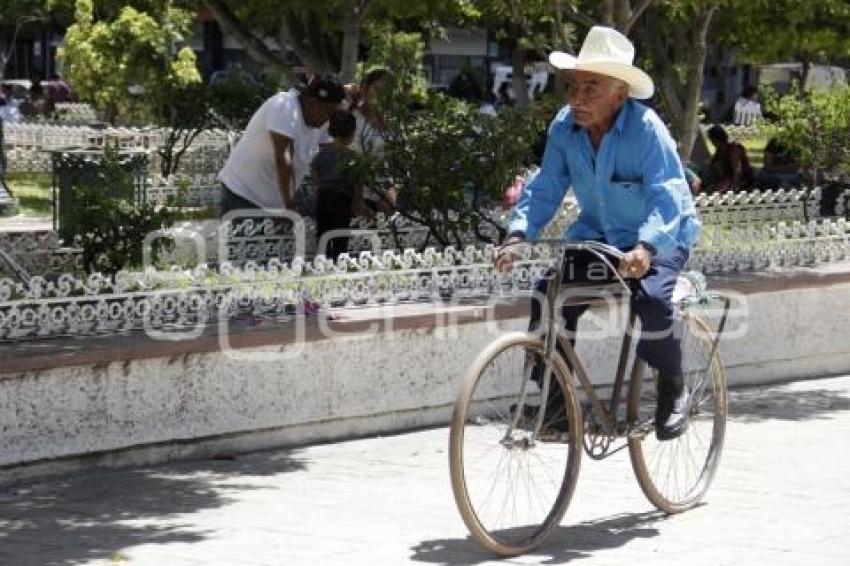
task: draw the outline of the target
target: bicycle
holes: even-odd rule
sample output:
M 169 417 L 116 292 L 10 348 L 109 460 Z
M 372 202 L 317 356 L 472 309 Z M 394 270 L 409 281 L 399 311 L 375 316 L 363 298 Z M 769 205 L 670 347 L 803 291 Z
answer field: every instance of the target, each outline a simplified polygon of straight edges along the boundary
M 467 374 L 457 400 L 451 423 L 449 456 L 452 488 L 460 514 L 475 540 L 487 550 L 506 557 L 527 553 L 543 542 L 562 521 L 576 484 L 583 450 L 593 459 L 603 459 L 627 447 L 639 485 L 650 502 L 665 513 L 678 513 L 696 506 L 706 493 L 718 466 L 724 439 L 726 415 L 726 378 L 718 347 L 730 305 L 728 297 L 706 292 L 704 286 L 689 280 L 696 290 L 676 301 L 682 325 L 683 374 L 690 393 L 689 427 L 680 438 L 659 443 L 654 436 L 654 415 L 656 403 L 655 373 L 636 357 L 632 364 L 625 414 L 620 410 L 626 371 L 630 360 L 636 315 L 630 307 L 610 399 L 606 404 L 595 391 L 590 374 L 569 340 L 556 324 L 555 303 L 563 280 L 564 254 L 560 252 L 556 270 L 547 274 L 550 279 L 540 327 L 544 332 L 513 332 L 495 340 L 480 353 Z M 563 250 L 586 250 L 605 262 L 618 279 L 614 284 L 579 286 L 577 296 L 567 298 L 562 304 L 592 304 L 614 289 L 617 301 L 630 297 L 630 288 L 605 255 L 621 260 L 624 255 L 615 248 L 596 242 L 569 243 L 547 240 L 531 244 L 556 244 Z M 553 386 L 562 388 L 567 429 L 554 441 L 544 428 L 544 410 Z M 718 300 L 723 302 L 722 315 L 715 332 L 690 307 Z M 541 383 L 531 379 L 531 371 L 543 363 Z M 582 407 L 573 375 L 585 394 L 586 402 Z

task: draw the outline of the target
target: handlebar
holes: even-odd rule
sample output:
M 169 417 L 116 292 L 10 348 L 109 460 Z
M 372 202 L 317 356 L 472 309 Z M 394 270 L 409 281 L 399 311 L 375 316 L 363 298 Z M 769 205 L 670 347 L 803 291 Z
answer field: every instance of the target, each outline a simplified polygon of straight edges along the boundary
M 585 251 L 592 253 L 604 263 L 616 277 L 618 281 L 630 295 L 631 289 L 619 272 L 619 268 L 614 266 L 608 257 L 612 257 L 620 263 L 625 257 L 625 253 L 611 245 L 596 241 L 592 241 L 571 242 L 560 239 L 541 239 L 530 241 L 523 240 L 502 245 L 500 249 L 504 250 L 511 247 L 516 246 L 550 245 L 558 248 L 564 251 L 570 250 Z
M 569 250 L 586 251 L 594 253 L 602 253 L 613 257 L 619 261 L 624 260 L 625 254 L 619 249 L 606 243 L 590 240 L 591 241 L 572 242 L 560 239 L 540 239 L 531 241 L 523 240 L 501 245 L 502 249 L 514 246 L 519 246 L 524 245 L 531 246 L 543 244 L 561 248 L 565 251 Z

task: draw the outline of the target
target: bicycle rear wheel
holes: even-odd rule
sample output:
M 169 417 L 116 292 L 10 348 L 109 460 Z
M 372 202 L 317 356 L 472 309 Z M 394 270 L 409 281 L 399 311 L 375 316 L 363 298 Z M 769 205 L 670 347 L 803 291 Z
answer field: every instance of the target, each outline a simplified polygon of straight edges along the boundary
M 565 364 L 558 355 L 553 362 L 550 389 L 560 386 L 565 400 L 567 430 L 558 442 L 543 442 L 533 437 L 534 416 L 522 417 L 514 428 L 513 417 L 525 384 L 525 407 L 544 406 L 538 386 L 528 378 L 534 366 L 544 362 L 544 350 L 540 339 L 529 333 L 514 333 L 497 340 L 480 354 L 468 372 L 457 401 L 451 425 L 449 456 L 452 488 L 461 516 L 473 536 L 485 549 L 503 556 L 513 556 L 527 552 L 539 545 L 560 522 L 568 506 L 577 480 L 582 448 L 582 424 L 579 404 Z
M 717 350 L 712 354 L 712 336 L 705 323 L 693 314 L 685 312 L 682 316 L 683 332 L 682 338 L 683 372 L 691 397 L 688 428 L 682 436 L 672 440 L 658 441 L 654 433 L 654 417 L 657 400 L 656 387 L 657 372 L 648 368 L 644 362 L 636 360 L 630 386 L 627 414 L 630 427 L 628 444 L 632 465 L 641 488 L 646 496 L 659 510 L 669 513 L 678 513 L 693 507 L 702 499 L 709 487 L 718 466 L 724 440 L 727 407 L 725 371 Z

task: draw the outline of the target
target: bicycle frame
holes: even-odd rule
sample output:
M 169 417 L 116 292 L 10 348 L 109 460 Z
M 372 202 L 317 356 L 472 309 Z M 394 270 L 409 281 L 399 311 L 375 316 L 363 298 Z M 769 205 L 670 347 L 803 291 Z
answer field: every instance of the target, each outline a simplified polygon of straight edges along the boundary
M 548 360 L 555 354 L 554 350 L 557 346 L 584 390 L 594 412 L 599 419 L 606 435 L 617 436 L 617 411 L 620 403 L 636 316 L 630 304 L 627 319 L 627 323 L 621 347 L 611 398 L 607 408 L 594 389 L 589 372 L 577 354 L 573 345 L 560 327 L 555 310 L 560 306 L 590 305 L 596 301 L 581 299 L 561 302 L 557 300 L 564 282 L 564 254 L 561 253 L 554 276 L 547 289 L 546 310 L 548 317 L 546 335 L 547 339 L 546 354 Z M 586 244 L 564 245 L 564 252 L 573 249 L 589 251 L 606 264 L 617 277 L 620 284 L 625 293 L 625 298 L 631 298 L 631 289 L 619 273 L 619 269 L 611 264 L 605 253 L 622 260 L 623 254 L 608 247 L 603 248 Z M 548 382 L 552 377 L 550 370 L 543 377 L 544 384 L 541 393 L 541 399 L 548 399 Z M 538 419 L 542 425 L 544 411 L 539 411 Z M 535 428 L 535 435 L 539 434 L 539 428 Z
M 587 298 L 558 303 L 558 297 L 561 292 L 564 276 L 564 254 L 561 253 L 554 273 L 549 275 L 545 309 L 541 309 L 541 328 L 545 327 L 544 357 L 545 361 L 540 388 L 541 408 L 546 406 L 552 379 L 552 364 L 555 355 L 562 355 L 590 401 L 590 407 L 605 435 L 613 438 L 629 433 L 628 427 L 622 428 L 617 419 L 620 405 L 623 401 L 623 390 L 629 357 L 636 326 L 636 314 L 629 300 L 628 313 L 610 399 L 607 403 L 596 393 L 590 374 L 562 329 L 556 314 L 556 308 L 565 306 L 588 305 L 598 302 Z M 549 243 L 557 246 L 564 252 L 571 250 L 587 251 L 594 254 L 611 269 L 625 293 L 619 299 L 630 299 L 632 291 L 619 272 L 611 263 L 606 254 L 622 260 L 624 254 L 616 248 L 596 242 L 568 243 L 558 240 L 542 240 L 533 243 Z M 512 442 L 512 432 L 517 426 L 525 405 L 527 394 L 527 386 L 531 376 L 531 369 L 527 367 L 515 414 L 505 434 L 503 442 Z M 713 358 L 723 331 L 731 302 L 727 297 L 706 295 L 699 300 L 704 301 L 719 297 L 724 303 L 724 310 L 715 335 L 709 360 Z M 531 441 L 537 441 L 545 416 L 545 410 L 539 410 L 536 415 Z M 591 287 L 598 291 L 601 287 Z
M 556 325 L 557 319 L 555 312 L 558 297 L 563 282 L 564 254 L 561 253 L 555 272 L 551 275 L 547 290 L 546 309 L 541 309 L 543 316 L 540 326 L 546 325 L 544 354 L 545 362 L 540 389 L 541 407 L 545 405 L 551 384 L 551 369 L 556 347 L 560 347 L 591 402 L 596 413 L 601 416 L 606 432 L 614 433 L 616 426 L 615 415 L 622 387 L 634 323 L 635 314 L 630 309 L 629 318 L 630 327 L 626 333 L 621 350 L 617 377 L 609 411 L 595 393 L 588 372 L 578 357 L 572 345 Z M 534 244 L 547 243 L 556 245 L 564 252 L 570 250 L 587 251 L 597 256 L 615 275 L 627 295 L 631 296 L 631 289 L 605 254 L 613 256 L 620 261 L 624 254 L 616 248 L 598 242 L 566 243 L 560 240 L 538 240 Z M 503 439 L 504 443 L 512 443 L 512 431 L 517 427 L 526 400 L 528 383 L 530 379 L 530 369 L 526 368 L 525 375 L 516 410 Z M 536 442 L 543 424 L 545 410 L 539 410 L 536 416 L 531 440 Z M 581 301 L 572 303 L 561 303 L 561 307 L 570 304 L 586 304 L 590 301 Z

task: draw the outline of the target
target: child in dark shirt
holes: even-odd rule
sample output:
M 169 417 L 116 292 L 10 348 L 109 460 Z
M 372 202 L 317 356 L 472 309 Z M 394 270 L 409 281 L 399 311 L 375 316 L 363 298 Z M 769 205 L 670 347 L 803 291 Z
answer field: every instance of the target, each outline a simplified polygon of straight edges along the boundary
M 347 250 L 348 237 L 333 237 L 324 242 L 322 236 L 332 230 L 349 230 L 351 220 L 362 199 L 362 187 L 355 186 L 347 172 L 347 166 L 356 156 L 356 152 L 349 147 L 354 140 L 356 128 L 356 119 L 349 111 L 337 110 L 330 118 L 328 131 L 334 142 L 321 147 L 311 164 L 311 175 L 318 192 L 316 215 L 318 248 L 316 253 L 335 259 L 343 252 Z

